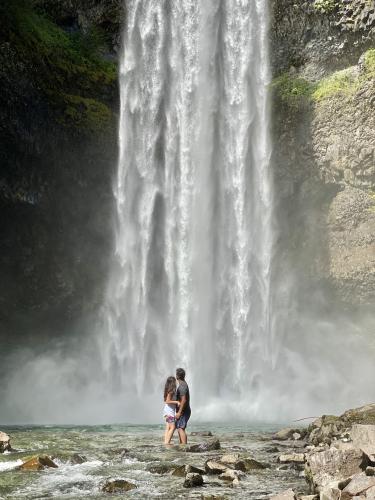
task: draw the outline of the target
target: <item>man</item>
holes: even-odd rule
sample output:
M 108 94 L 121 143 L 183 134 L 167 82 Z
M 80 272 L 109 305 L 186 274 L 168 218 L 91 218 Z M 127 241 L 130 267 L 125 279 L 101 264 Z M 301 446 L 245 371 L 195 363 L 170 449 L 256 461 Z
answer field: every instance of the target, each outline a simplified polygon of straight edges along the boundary
M 176 427 L 178 431 L 179 436 L 179 440 L 182 445 L 187 443 L 186 427 L 191 414 L 190 403 L 190 396 L 189 389 L 188 385 L 185 380 L 185 370 L 181 368 L 177 368 L 176 373 L 176 378 L 178 383 L 177 394 L 177 401 L 180 401 L 180 405 L 177 413 L 176 414 Z

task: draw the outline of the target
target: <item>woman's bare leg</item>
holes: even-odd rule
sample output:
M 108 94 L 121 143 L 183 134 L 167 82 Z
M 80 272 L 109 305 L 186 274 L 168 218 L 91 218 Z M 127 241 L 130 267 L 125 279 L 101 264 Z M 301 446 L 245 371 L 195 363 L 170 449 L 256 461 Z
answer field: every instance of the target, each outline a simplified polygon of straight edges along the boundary
M 165 444 L 170 444 L 172 438 L 176 427 L 174 423 L 170 423 L 172 424 L 169 424 L 169 428 L 166 434 L 166 439 Z

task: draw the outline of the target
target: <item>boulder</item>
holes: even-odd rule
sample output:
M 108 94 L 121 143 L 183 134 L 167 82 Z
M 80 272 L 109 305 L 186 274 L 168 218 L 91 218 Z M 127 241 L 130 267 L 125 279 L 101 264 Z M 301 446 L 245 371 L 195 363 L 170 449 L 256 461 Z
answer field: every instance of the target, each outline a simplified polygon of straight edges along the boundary
M 198 487 L 203 485 L 203 476 L 197 473 L 188 473 L 185 478 L 183 485 L 186 488 Z
M 282 429 L 274 434 L 273 437 L 273 439 L 278 440 L 287 440 L 292 438 L 294 433 L 298 431 L 298 430 L 291 428 L 284 428 L 286 429 Z
M 307 462 L 305 469 L 306 479 L 310 485 L 311 489 L 321 491 L 333 481 L 340 481 L 358 473 L 362 472 L 362 468 L 364 463 L 365 457 L 362 450 L 356 449 L 341 450 L 333 448 L 323 451 L 311 452 L 306 456 Z
M 333 487 L 324 487 L 320 493 L 320 500 L 340 500 L 341 491 L 337 488 Z
M 212 460 L 208 460 L 205 464 L 205 470 L 207 474 L 220 474 L 225 472 L 228 468 L 228 466 L 217 461 Z
M 270 497 L 270 500 L 296 500 L 296 496 L 293 490 L 291 489 L 289 489 L 287 490 Z
M 243 459 L 244 465 L 245 463 L 245 468 L 247 472 L 254 470 L 259 470 L 263 469 L 270 468 L 270 464 L 260 462 L 252 458 L 248 457 Z
M 2 453 L 6 451 L 10 451 L 11 449 L 10 441 L 10 437 L 5 433 L 0 431 L 0 453 Z
M 292 435 L 293 439 L 296 440 L 300 440 L 302 437 L 300 433 L 298 432 L 294 432 Z
M 219 478 L 225 481 L 232 481 L 236 479 L 239 479 L 245 475 L 243 472 L 239 470 L 227 469 L 226 471 L 218 476 Z
M 355 475 L 346 487 L 342 490 L 341 499 L 344 500 L 350 500 L 351 497 L 359 495 L 367 490 L 371 487 L 375 487 L 375 477 L 368 476 L 364 473 L 360 473 Z
M 367 476 L 375 476 L 375 467 L 369 466 L 367 466 L 365 471 Z
M 34 456 L 27 460 L 21 465 L 19 467 L 20 470 L 42 470 L 47 467 L 53 468 L 57 468 L 58 467 L 49 456 L 45 455 L 40 455 L 42 456 Z
M 370 461 L 375 461 L 375 425 L 353 424 L 352 428 L 350 432 L 350 438 L 352 442 L 353 447 L 362 449 L 363 451 L 368 457 Z
M 205 442 L 189 445 L 184 448 L 188 452 L 200 453 L 209 451 L 218 450 L 220 449 L 220 443 L 219 439 L 215 438 Z
M 305 454 L 299 453 L 292 453 L 290 454 L 284 454 L 279 456 L 278 461 L 283 464 L 288 463 L 294 463 L 303 464 L 305 461 Z
M 299 500 L 316 500 L 318 499 L 318 495 L 301 495 L 303 496 L 299 497 Z
M 367 490 L 366 491 L 366 500 L 375 500 L 375 487 L 372 487 Z
M 244 461 L 240 458 L 239 454 L 228 454 L 221 457 L 220 462 L 229 465 L 233 468 L 237 470 L 244 471 L 246 471 L 246 466 Z
M 134 484 L 126 480 L 121 479 L 117 479 L 115 480 L 109 480 L 102 486 L 101 490 L 106 493 L 121 493 L 129 491 L 138 487 Z

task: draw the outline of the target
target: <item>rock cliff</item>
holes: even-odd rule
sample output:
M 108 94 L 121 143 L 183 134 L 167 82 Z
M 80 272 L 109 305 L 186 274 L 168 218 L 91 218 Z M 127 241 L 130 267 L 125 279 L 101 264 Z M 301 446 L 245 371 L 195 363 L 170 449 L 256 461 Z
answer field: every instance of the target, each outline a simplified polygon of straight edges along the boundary
M 289 249 L 291 264 L 297 275 L 317 289 L 324 290 L 329 297 L 345 307 L 351 306 L 372 307 L 375 302 L 375 139 L 374 133 L 375 75 L 375 5 L 365 0 L 320 0 L 300 2 L 285 0 L 274 0 L 273 7 L 272 37 L 274 108 L 274 127 L 276 179 L 280 197 L 280 224 L 283 229 L 282 246 Z

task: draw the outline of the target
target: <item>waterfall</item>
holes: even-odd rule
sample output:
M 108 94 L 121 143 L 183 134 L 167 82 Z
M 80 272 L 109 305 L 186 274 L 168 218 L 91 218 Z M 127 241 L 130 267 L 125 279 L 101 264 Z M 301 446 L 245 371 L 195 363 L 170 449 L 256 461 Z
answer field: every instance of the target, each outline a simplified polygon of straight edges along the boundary
M 163 381 L 178 365 L 186 368 L 196 404 L 206 405 L 207 413 L 211 402 L 214 407 L 221 399 L 243 401 L 252 393 L 251 414 L 256 414 L 262 382 L 274 365 L 277 350 L 272 331 L 271 270 L 273 243 L 273 191 L 270 167 L 271 146 L 269 132 L 267 85 L 270 78 L 267 40 L 268 0 L 184 0 L 172 2 L 165 0 L 126 0 L 126 15 L 120 71 L 121 106 L 119 132 L 119 158 L 114 190 L 117 210 L 116 257 L 109 285 L 105 311 L 108 333 L 103 344 L 106 371 L 114 384 L 130 397 L 147 394 L 150 379 Z

